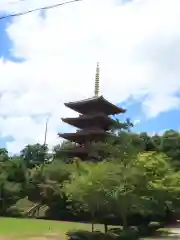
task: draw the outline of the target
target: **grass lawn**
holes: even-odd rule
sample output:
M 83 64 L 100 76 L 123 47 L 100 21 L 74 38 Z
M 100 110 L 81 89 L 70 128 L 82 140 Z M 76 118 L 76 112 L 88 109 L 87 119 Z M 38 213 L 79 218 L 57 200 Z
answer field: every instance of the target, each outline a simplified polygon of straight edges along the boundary
M 65 233 L 69 230 L 81 229 L 82 230 L 91 230 L 91 224 L 76 223 L 72 222 L 48 221 L 44 220 L 28 219 L 3 218 L 2 218 L 0 218 L 0 240 L 63 240 L 67 239 Z M 104 229 L 103 225 L 97 224 L 96 224 L 94 229 L 103 231 Z M 168 238 L 167 234 L 166 239 L 175 239 L 171 236 Z M 149 239 L 153 239 L 152 240 L 157 238 L 146 238 Z M 163 238 L 158 238 L 159 240 L 165 238 L 161 237 Z M 113 226 L 109 226 L 110 228 Z
M 42 240 L 47 240 L 45 239 L 54 240 L 60 239 L 64 240 L 65 238 L 65 231 L 77 229 L 90 230 L 92 225 L 88 224 L 78 223 L 54 221 L 39 220 L 33 219 L 26 219 L 4 218 L 0 218 L 0 240 L 5 240 L 1 237 L 5 237 L 5 239 L 10 240 L 18 240 L 16 239 L 22 240 L 20 239 L 27 240 L 38 240 L 38 238 Z M 95 226 L 97 230 L 102 230 L 104 226 L 96 224 Z

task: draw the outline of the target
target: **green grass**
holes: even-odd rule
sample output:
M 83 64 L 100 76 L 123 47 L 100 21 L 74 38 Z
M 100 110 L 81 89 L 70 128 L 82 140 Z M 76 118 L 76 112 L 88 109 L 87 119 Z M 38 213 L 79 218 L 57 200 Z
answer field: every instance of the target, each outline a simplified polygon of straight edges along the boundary
M 3 237 L 8 240 L 37 240 L 39 236 L 40 237 L 42 237 L 38 239 L 49 240 L 64 240 L 66 239 L 65 234 L 67 231 L 72 230 L 78 229 L 85 230 L 91 230 L 91 224 L 76 223 L 72 222 L 50 221 L 42 220 L 30 219 L 26 219 L 4 218 L 0 218 L 0 240 Z M 96 223 L 95 228 L 97 230 L 103 231 L 104 229 L 103 225 L 97 224 Z M 168 238 L 168 233 L 166 237 L 168 239 L 172 239 L 172 237 Z M 163 229 L 163 231 L 167 232 L 167 229 Z M 155 239 L 153 238 L 146 238 L 149 239 Z M 113 226 L 109 226 L 110 229 Z
M 63 234 L 65 237 L 65 233 L 69 230 L 81 229 L 84 230 L 90 230 L 92 225 L 88 224 L 78 223 L 54 221 L 39 220 L 33 219 L 25 219 L 5 218 L 0 218 L 0 237 L 8 237 L 8 240 L 11 239 L 22 239 L 27 240 L 26 236 L 41 236 L 45 234 Z M 103 226 L 98 224 L 95 226 L 97 230 L 103 230 Z

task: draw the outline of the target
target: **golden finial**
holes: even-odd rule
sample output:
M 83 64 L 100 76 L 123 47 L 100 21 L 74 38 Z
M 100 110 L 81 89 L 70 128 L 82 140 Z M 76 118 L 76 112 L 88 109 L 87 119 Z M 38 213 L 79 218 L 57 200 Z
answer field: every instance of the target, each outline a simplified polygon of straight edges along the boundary
M 96 70 L 95 83 L 95 92 L 94 93 L 96 97 L 99 95 L 99 76 L 100 72 L 99 65 L 99 61 L 97 64 Z

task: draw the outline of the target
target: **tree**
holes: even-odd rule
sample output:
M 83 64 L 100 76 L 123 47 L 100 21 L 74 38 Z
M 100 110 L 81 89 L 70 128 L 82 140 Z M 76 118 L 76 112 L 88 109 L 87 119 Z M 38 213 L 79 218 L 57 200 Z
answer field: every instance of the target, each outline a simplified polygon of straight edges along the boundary
M 96 156 L 99 161 L 104 161 L 102 160 L 113 158 L 111 159 L 117 158 L 123 160 L 128 159 L 143 150 L 144 150 L 144 146 L 142 141 L 139 137 L 139 135 L 134 133 L 130 132 L 130 129 L 133 125 L 128 118 L 125 122 L 121 122 L 117 119 L 113 121 L 113 122 L 111 130 L 109 132 L 111 133 L 104 141 L 100 142 L 96 142 L 92 144 L 92 147 L 93 155 Z
M 162 216 L 166 214 L 167 209 L 174 210 L 178 209 L 177 200 L 179 197 L 179 174 L 176 180 L 174 171 L 171 167 L 166 156 L 162 154 L 150 153 L 143 153 L 145 154 L 140 154 L 130 162 L 126 163 L 114 161 L 108 162 L 104 162 L 96 164 L 82 163 L 85 171 L 83 171 L 78 174 L 76 172 L 71 181 L 65 184 L 65 191 L 72 200 L 79 202 L 91 212 L 94 217 L 99 212 L 104 212 L 104 216 L 108 214 L 112 214 L 123 220 L 119 224 L 123 223 L 124 229 L 127 229 L 129 224 L 128 219 L 134 214 L 139 214 L 143 216 L 152 215 L 157 215 L 157 213 Z
M 75 145 L 76 144 L 69 141 L 64 141 L 60 144 L 56 145 L 53 149 L 53 153 L 56 159 L 62 160 L 66 159 L 67 156 L 66 153 L 65 153 L 62 151 L 60 150 L 64 150 L 69 149 L 67 150 L 72 149 L 74 149 Z
M 153 142 L 153 137 L 149 136 L 146 132 L 143 132 L 139 134 L 140 139 L 143 141 L 144 145 L 144 151 L 156 151 L 157 149 L 157 145 L 156 147 L 154 140 Z
M 26 196 L 26 191 L 28 180 L 28 171 L 26 168 L 22 159 L 17 159 L 17 157 L 15 162 L 11 159 L 7 160 L 9 161 L 4 162 L 2 167 L 0 170 L 0 213 L 1 215 L 5 215 L 10 211 L 12 211 L 11 207 L 15 205 L 18 200 Z
M 130 132 L 130 130 L 133 126 L 133 124 L 128 117 L 124 122 L 120 122 L 120 120 L 118 119 L 113 120 L 113 122 L 110 132 L 114 135 L 119 135 L 119 133 L 122 133 L 120 132 L 125 131 Z
M 137 181 L 135 185 L 137 188 L 137 192 L 140 197 L 139 201 L 140 205 L 140 213 L 143 215 L 149 215 L 154 216 L 154 220 L 157 217 L 166 217 L 167 212 L 179 211 L 179 207 L 177 203 L 180 197 L 180 191 L 179 184 L 180 174 L 175 172 L 173 168 L 170 163 L 170 159 L 166 155 L 161 153 L 159 155 L 155 152 L 148 152 L 139 154 L 137 158 L 132 162 L 132 166 L 137 170 L 138 176 Z
M 177 132 L 173 130 L 165 131 L 161 138 L 161 151 L 163 152 L 172 159 L 172 163 L 175 168 L 179 169 L 180 167 L 180 160 L 179 162 L 180 156 L 180 136 L 179 132 Z
M 9 158 L 7 149 L 3 148 L 0 148 L 0 162 L 4 162 L 8 160 Z
M 29 183 L 28 187 L 27 188 L 27 195 L 29 199 L 35 203 L 39 203 L 39 207 L 45 205 L 49 208 L 48 209 L 45 214 L 49 217 L 54 218 L 60 217 L 60 214 L 61 210 L 66 210 L 66 205 L 67 205 L 66 201 L 67 199 L 62 190 L 62 188 L 63 182 L 69 179 L 72 171 L 72 166 L 58 161 L 59 160 L 56 160 L 51 163 L 37 166 L 30 170 Z
M 71 177 L 71 181 L 66 183 L 64 186 L 64 189 L 65 193 L 71 201 L 73 201 L 79 203 L 78 206 L 79 210 L 83 209 L 90 212 L 92 217 L 93 222 L 92 223 L 92 232 L 93 230 L 93 224 L 97 216 L 97 212 L 102 210 L 105 203 L 104 200 L 104 192 L 99 190 L 103 178 L 105 182 L 108 166 L 112 164 L 110 163 L 105 164 L 103 163 L 96 163 L 98 164 L 90 163 L 80 163 L 80 168 L 79 166 L 78 171 L 74 172 Z
M 47 157 L 48 149 L 47 145 L 35 144 L 33 145 L 28 145 L 23 149 L 22 149 L 21 153 L 21 157 L 23 158 L 25 162 L 28 167 L 35 167 L 33 166 L 38 165 L 46 162 L 47 161 Z

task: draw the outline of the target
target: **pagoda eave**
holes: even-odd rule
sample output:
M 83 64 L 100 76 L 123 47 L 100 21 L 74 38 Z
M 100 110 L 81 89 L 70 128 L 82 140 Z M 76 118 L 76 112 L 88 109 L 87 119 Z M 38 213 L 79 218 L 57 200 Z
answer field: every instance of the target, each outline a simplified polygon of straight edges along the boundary
M 126 110 L 115 105 L 111 103 L 102 96 L 97 96 L 99 97 L 95 97 L 87 99 L 80 101 L 65 103 L 65 106 L 73 110 L 82 114 L 87 114 L 94 111 L 95 108 L 96 110 L 96 112 L 100 112 L 104 113 L 108 115 L 113 115 L 121 113 L 124 113 Z
M 114 125 L 113 124 L 113 120 L 107 116 L 100 114 L 96 116 L 92 115 L 92 116 L 83 115 L 77 118 L 62 118 L 62 121 L 69 124 L 70 125 L 75 126 L 75 127 L 83 129 L 88 128 L 91 126 L 95 126 L 103 128 L 107 130 L 109 130 L 110 126 Z
M 80 144 L 85 142 L 94 141 L 100 141 L 109 135 L 108 133 L 104 131 L 91 130 L 89 131 L 81 131 L 74 133 L 58 133 L 58 136 L 65 139 L 76 143 L 80 143 Z

